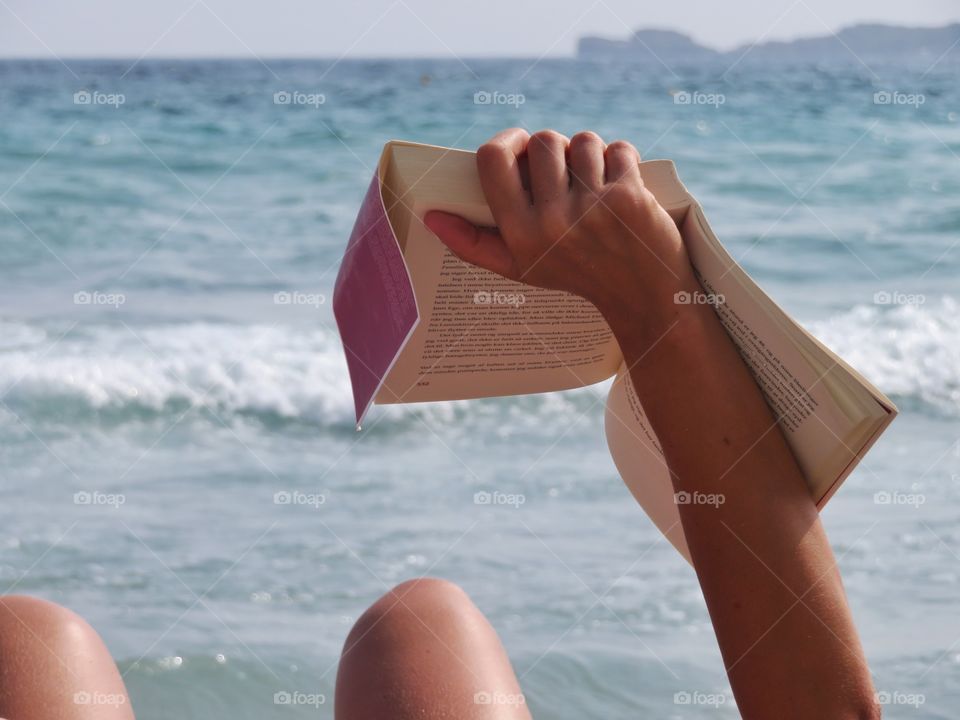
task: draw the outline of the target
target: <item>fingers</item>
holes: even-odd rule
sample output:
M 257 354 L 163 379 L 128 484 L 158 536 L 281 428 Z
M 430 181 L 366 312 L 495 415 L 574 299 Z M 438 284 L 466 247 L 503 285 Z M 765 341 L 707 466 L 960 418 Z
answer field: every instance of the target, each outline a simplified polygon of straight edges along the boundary
M 604 184 L 604 156 L 605 144 L 597 134 L 589 131 L 575 134 L 570 142 L 569 159 L 571 176 L 574 187 L 591 191 L 597 191 Z
M 456 255 L 467 262 L 507 277 L 512 277 L 513 258 L 498 231 L 493 228 L 480 228 L 460 216 L 440 211 L 429 211 L 424 218 L 424 224 Z
M 527 153 L 529 160 L 532 195 L 534 206 L 545 206 L 568 193 L 570 182 L 566 156 L 569 140 L 565 136 L 551 130 L 542 130 L 530 137 L 527 146 Z
M 616 141 L 607 146 L 605 153 L 606 173 L 606 182 L 611 183 L 634 176 L 639 178 L 640 174 L 639 168 L 640 154 L 633 145 L 624 141 Z
M 492 213 L 498 225 L 502 227 L 508 227 L 529 213 L 530 199 L 523 187 L 521 179 L 520 158 L 526 150 L 529 135 L 524 129 L 512 128 L 500 132 L 479 148 L 477 152 L 477 165 L 482 187 Z

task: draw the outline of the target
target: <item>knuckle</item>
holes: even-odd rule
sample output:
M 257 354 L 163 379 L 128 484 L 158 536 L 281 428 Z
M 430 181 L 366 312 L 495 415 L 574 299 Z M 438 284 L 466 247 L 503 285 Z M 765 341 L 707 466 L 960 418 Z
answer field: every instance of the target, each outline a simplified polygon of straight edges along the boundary
M 560 147 L 564 147 L 567 143 L 567 138 L 558 132 L 551 129 L 539 130 L 530 137 L 530 145 L 534 147 L 540 146 L 552 150 Z
M 478 148 L 476 155 L 478 163 L 482 165 L 489 165 L 500 161 L 504 156 L 507 151 L 506 147 L 502 142 L 493 140 L 486 142 Z
M 595 132 L 587 130 L 576 133 L 571 139 L 571 145 L 602 145 L 604 140 Z
M 629 153 L 631 154 L 640 155 L 639 154 L 635 147 L 629 142 L 622 140 L 617 140 L 607 145 L 607 152 L 613 154 Z

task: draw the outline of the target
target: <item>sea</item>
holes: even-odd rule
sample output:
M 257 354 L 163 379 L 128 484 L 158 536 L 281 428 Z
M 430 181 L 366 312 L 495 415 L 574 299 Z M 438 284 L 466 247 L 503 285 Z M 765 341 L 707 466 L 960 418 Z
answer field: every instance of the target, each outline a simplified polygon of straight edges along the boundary
M 372 601 L 402 580 L 429 574 L 462 586 L 499 632 L 535 718 L 734 718 L 738 715 L 695 575 L 632 501 L 608 454 L 601 426 L 606 384 L 556 394 L 377 408 L 357 432 L 346 366 L 329 303 L 339 262 L 384 142 L 399 139 L 472 149 L 503 127 L 586 129 L 635 143 L 645 158 L 672 158 L 725 246 L 777 303 L 898 403 L 902 413 L 822 512 L 880 696 L 890 718 L 955 718 L 960 694 L 960 67 L 943 62 L 768 65 L 744 59 L 725 64 L 594 62 L 574 59 L 26 60 L 0 62 L 0 503 L 0 592 L 38 595 L 75 609 L 100 632 L 123 674 L 138 719 L 331 718 L 338 656 L 352 623 Z

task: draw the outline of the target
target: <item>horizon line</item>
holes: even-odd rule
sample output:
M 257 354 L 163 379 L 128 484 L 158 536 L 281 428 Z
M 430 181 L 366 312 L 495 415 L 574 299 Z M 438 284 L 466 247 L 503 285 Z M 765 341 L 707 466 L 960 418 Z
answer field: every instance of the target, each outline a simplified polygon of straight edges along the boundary
M 237 54 L 188 54 L 139 56 L 123 54 L 96 55 L 92 54 L 70 55 L 50 52 L 46 55 L 18 54 L 0 54 L 0 61 L 51 61 L 55 62 L 100 61 L 132 61 L 211 60 L 234 61 L 243 60 L 262 61 L 325 60 L 340 62 L 351 61 L 406 60 L 527 60 L 531 59 L 548 60 L 579 59 L 579 53 L 575 50 L 571 53 L 551 53 L 471 55 L 448 52 L 442 54 L 418 55 L 393 54 L 387 55 L 316 55 L 307 53 L 288 55 L 278 55 L 253 53 Z M 665 27 L 640 27 L 621 37 L 598 34 L 585 34 L 578 37 L 578 41 L 588 37 L 613 41 L 626 42 L 638 32 L 645 31 L 672 32 L 686 37 L 702 48 L 709 49 L 721 54 L 729 54 L 745 48 L 774 43 L 789 43 L 804 40 L 829 37 L 855 27 L 872 26 L 911 30 L 943 30 L 960 25 L 960 18 L 942 24 L 930 25 L 918 25 L 896 24 L 879 20 L 859 20 L 818 35 L 799 34 L 789 39 L 776 39 L 747 41 L 725 50 L 704 44 L 687 31 Z

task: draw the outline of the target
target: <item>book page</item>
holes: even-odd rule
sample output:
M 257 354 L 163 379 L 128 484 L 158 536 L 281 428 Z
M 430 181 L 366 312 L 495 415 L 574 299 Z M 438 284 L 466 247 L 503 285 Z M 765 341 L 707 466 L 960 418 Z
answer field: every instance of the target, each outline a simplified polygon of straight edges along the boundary
M 697 214 L 691 210 L 684 225 L 684 236 L 695 272 L 714 309 L 757 382 L 790 444 L 807 479 L 821 476 L 824 451 L 833 447 L 848 429 L 848 422 L 832 399 L 823 378 L 799 355 L 779 328 L 774 325 L 735 277 L 705 243 L 697 224 Z
M 815 501 L 821 506 L 839 481 L 848 474 L 871 441 L 892 417 L 879 402 L 874 401 L 866 388 L 860 388 L 863 402 L 853 402 L 848 382 L 852 376 L 837 362 L 817 363 L 798 343 L 806 338 L 800 330 L 783 327 L 769 312 L 770 300 L 758 298 L 759 290 L 732 260 L 707 239 L 702 211 L 693 203 L 680 226 L 695 271 L 704 289 L 703 296 L 674 298 L 679 303 L 707 303 L 713 307 L 761 389 L 801 469 Z M 689 561 L 689 552 L 683 538 L 678 507 L 686 498 L 674 496 L 673 484 L 663 454 L 636 395 L 625 367 L 621 367 L 608 398 L 605 427 L 608 444 L 618 470 L 631 492 L 658 527 Z
M 647 419 L 624 363 L 619 369 L 606 404 L 604 423 L 608 445 L 618 471 L 631 493 L 657 527 L 680 553 L 690 562 L 690 554 L 684 535 L 671 476 L 659 442 Z
M 706 221 L 698 205 L 693 205 L 682 228 L 693 266 L 709 300 L 754 376 L 791 448 L 816 500 L 825 494 L 857 453 L 868 425 L 886 418 L 887 412 L 861 388 L 862 403 L 851 402 L 847 394 L 851 392 L 845 367 L 826 357 L 822 363 L 815 362 L 799 344 L 806 338 L 796 330 L 792 333 L 769 312 L 770 303 L 732 258 L 708 240 Z
M 580 387 L 615 375 L 623 360 L 613 334 L 594 307 L 578 297 L 515 283 L 459 261 L 422 224 L 422 215 L 431 208 L 454 212 L 479 225 L 493 225 L 477 175 L 475 154 L 466 151 L 394 141 L 386 145 L 378 174 L 384 198 L 380 213 L 386 213 L 414 293 L 418 320 L 380 383 L 375 401 L 383 403 L 457 399 L 552 391 Z M 645 184 L 678 223 L 705 294 L 676 301 L 711 303 L 760 386 L 799 464 L 818 506 L 822 506 L 897 413 L 891 402 L 784 313 L 745 273 L 714 237 L 698 204 L 686 191 L 670 161 L 646 161 L 640 164 Z M 658 444 L 628 379 L 622 376 L 611 387 L 606 420 L 607 440 L 618 468 L 631 492 L 682 553 L 687 554 L 669 474 Z M 383 312 L 380 302 L 370 311 L 377 319 Z M 359 407 L 366 403 L 354 384 Z
M 479 181 L 474 152 L 394 141 L 386 146 L 381 167 L 385 203 L 411 276 L 421 320 L 376 397 L 377 402 L 385 403 L 466 398 L 552 391 L 584 386 L 613 376 L 622 359 L 617 341 L 595 307 L 581 298 L 508 281 L 492 273 L 464 263 L 450 253 L 420 221 L 426 210 L 438 209 L 456 213 L 481 226 L 494 224 Z M 675 205 L 687 195 L 670 161 L 642 162 L 645 183 L 662 203 Z
M 538 288 L 510 280 L 465 263 L 450 252 L 420 221 L 426 209 L 445 209 L 469 217 L 478 223 L 491 224 L 483 208 L 415 202 L 403 253 L 414 286 L 421 320 L 375 399 L 379 403 L 412 402 L 486 397 L 563 390 L 599 382 L 613 376 L 622 358 L 612 331 L 592 304 L 569 293 Z

